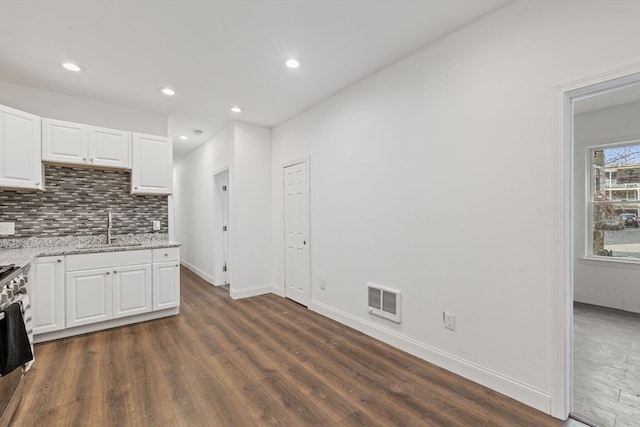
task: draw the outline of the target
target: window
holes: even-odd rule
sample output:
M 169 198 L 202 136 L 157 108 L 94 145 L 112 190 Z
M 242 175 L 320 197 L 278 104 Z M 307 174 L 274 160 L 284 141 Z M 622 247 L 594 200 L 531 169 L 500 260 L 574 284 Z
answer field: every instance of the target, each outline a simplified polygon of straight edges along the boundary
M 603 146 L 591 149 L 590 199 L 589 204 L 591 243 L 591 256 L 600 257 L 611 257 L 632 260 L 640 260 L 640 141 L 635 141 L 631 143 Z

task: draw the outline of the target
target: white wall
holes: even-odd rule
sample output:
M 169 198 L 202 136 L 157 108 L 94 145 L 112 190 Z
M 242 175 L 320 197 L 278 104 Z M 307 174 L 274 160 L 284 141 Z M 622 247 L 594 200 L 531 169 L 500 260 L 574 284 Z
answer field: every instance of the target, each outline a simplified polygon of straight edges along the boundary
M 214 175 L 225 168 L 229 168 L 229 246 L 230 250 L 229 269 L 230 293 L 232 297 L 239 298 L 272 292 L 271 271 L 271 141 L 270 129 L 241 122 L 233 122 L 174 166 L 174 192 L 176 211 L 176 240 L 182 243 L 182 262 L 210 283 L 221 284 L 216 275 L 220 258 L 216 257 L 215 226 L 219 222 L 220 209 L 215 204 Z
M 271 129 L 237 121 L 235 131 L 235 145 L 234 160 L 230 173 L 230 224 L 231 280 L 230 293 L 232 297 L 237 298 L 272 292 L 271 271 L 271 141 Z
M 564 176 L 550 159 L 558 150 L 555 144 L 557 86 L 567 81 L 638 62 L 640 2 L 514 2 L 373 75 L 272 130 L 272 165 L 274 284 L 283 288 L 283 255 L 281 163 L 310 155 L 312 309 L 420 356 L 546 412 L 551 412 L 551 392 L 551 338 L 554 262 L 565 249 L 553 245 L 552 225 L 563 220 L 552 217 L 554 185 L 549 176 Z M 365 283 L 370 281 L 398 289 L 403 293 L 403 322 L 398 325 L 367 314 Z M 443 329 L 442 311 L 456 314 L 456 332 Z M 320 278 L 327 281 L 326 291 L 319 288 Z
M 574 122 L 575 211 L 575 233 L 574 296 L 575 301 L 593 304 L 640 313 L 640 264 L 617 263 L 606 261 L 585 260 L 587 242 L 586 205 L 587 147 L 604 143 L 622 142 L 640 139 L 640 103 L 634 103 L 576 115 Z
M 43 117 L 85 124 L 162 136 L 167 136 L 167 117 L 125 107 L 105 103 L 85 98 L 76 97 L 0 81 L 0 104 L 5 105 Z
M 220 132 L 193 151 L 174 166 L 174 177 L 175 239 L 182 243 L 181 255 L 182 263 L 197 273 L 211 284 L 216 282 L 214 230 L 216 210 L 214 204 L 214 174 L 224 168 L 228 168 L 232 164 L 234 153 L 235 124 L 231 123 Z

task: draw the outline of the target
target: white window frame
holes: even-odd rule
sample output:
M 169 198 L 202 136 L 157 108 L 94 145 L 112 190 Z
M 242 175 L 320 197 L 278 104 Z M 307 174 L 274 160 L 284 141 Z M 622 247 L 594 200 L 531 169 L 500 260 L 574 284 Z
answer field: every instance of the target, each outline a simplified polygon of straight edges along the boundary
M 586 239 L 585 258 L 591 260 L 622 263 L 640 264 L 640 257 L 622 257 L 597 255 L 593 253 L 594 233 L 593 217 L 594 205 L 599 202 L 594 201 L 594 185 L 595 181 L 593 173 L 593 155 L 596 150 L 603 150 L 636 145 L 640 145 L 640 139 L 632 139 L 623 141 L 604 143 L 588 146 L 585 154 L 587 158 L 586 166 L 586 178 L 588 182 L 586 186 L 588 194 L 585 199 L 586 219 Z M 628 203 L 631 201 L 611 201 L 606 203 L 611 205 Z M 640 204 L 640 199 L 631 202 Z M 600 179 L 606 179 L 605 175 Z

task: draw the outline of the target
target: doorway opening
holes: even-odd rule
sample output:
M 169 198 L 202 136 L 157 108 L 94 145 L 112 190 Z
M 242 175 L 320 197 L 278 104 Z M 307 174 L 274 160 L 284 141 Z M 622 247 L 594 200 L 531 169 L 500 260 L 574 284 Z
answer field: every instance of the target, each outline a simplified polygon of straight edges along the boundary
M 225 168 L 214 175 L 214 228 L 215 232 L 214 237 L 215 246 L 214 255 L 214 284 L 218 286 L 229 285 L 231 280 L 230 279 L 229 228 L 229 199 L 230 195 L 229 178 L 229 168 Z
M 636 228 L 640 207 L 640 72 L 567 92 L 571 102 L 572 220 L 572 288 L 569 314 L 571 331 L 570 354 L 570 412 L 572 417 L 589 424 L 606 427 L 633 425 L 640 417 L 640 279 L 640 229 Z

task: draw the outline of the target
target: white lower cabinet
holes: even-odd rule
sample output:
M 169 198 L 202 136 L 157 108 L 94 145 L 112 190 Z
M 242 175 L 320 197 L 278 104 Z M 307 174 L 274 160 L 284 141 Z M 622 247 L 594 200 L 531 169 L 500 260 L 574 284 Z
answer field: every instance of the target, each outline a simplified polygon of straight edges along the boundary
M 123 317 L 152 311 L 152 282 L 151 267 L 149 264 L 114 268 L 112 277 L 113 283 L 113 318 Z
M 34 334 L 40 336 L 37 342 L 163 317 L 178 314 L 180 301 L 179 248 L 162 248 L 162 249 L 107 252 L 61 256 L 41 257 L 34 263 L 35 271 L 31 285 L 34 325 Z
M 159 310 L 167 308 L 176 307 L 180 305 L 180 275 L 179 248 L 162 248 L 153 250 L 153 310 Z
M 67 327 L 79 326 L 148 312 L 152 311 L 152 278 L 151 271 L 152 254 L 151 250 L 142 250 L 138 251 L 125 251 L 72 255 L 67 256 L 66 291 L 66 311 Z
M 39 257 L 32 267 L 34 273 L 30 276 L 29 291 L 30 299 L 32 310 L 33 334 L 39 334 L 61 330 L 65 328 L 65 267 L 64 256 Z
M 112 318 L 112 291 L 111 268 L 106 268 L 68 272 L 66 275 L 66 309 L 67 327 L 74 327 L 109 320 Z

